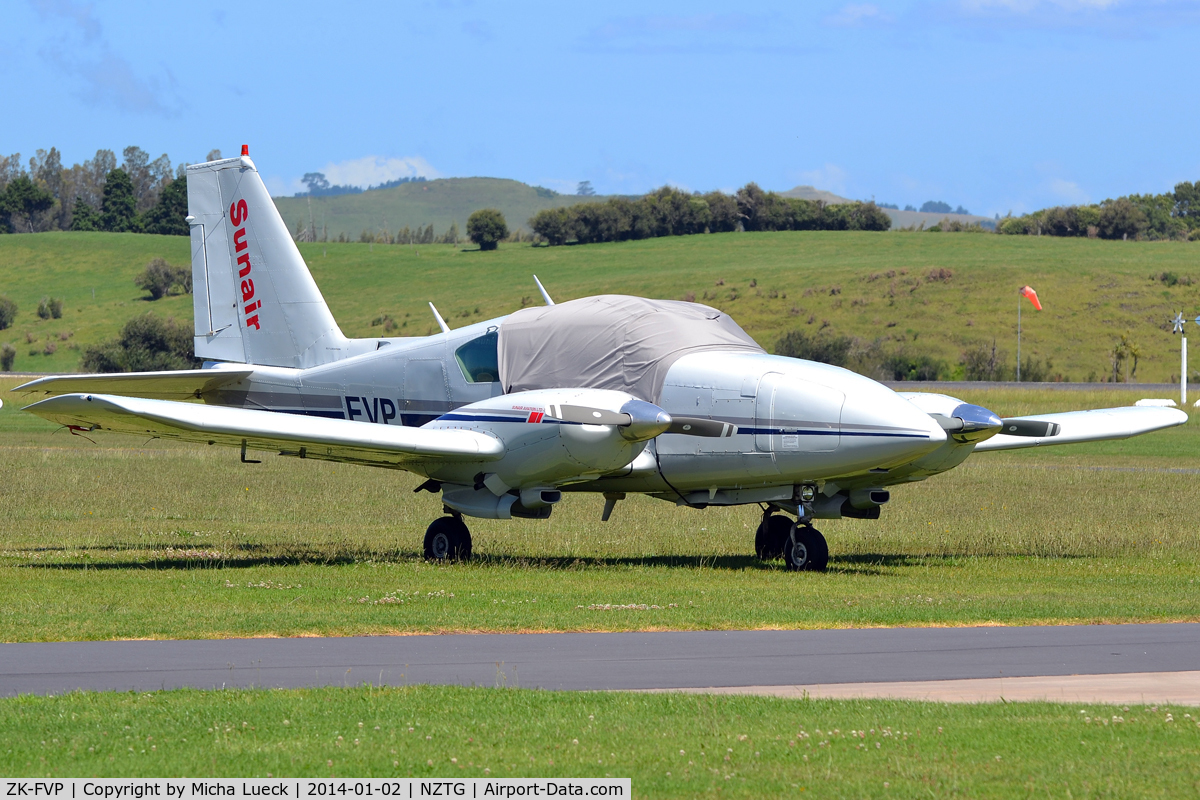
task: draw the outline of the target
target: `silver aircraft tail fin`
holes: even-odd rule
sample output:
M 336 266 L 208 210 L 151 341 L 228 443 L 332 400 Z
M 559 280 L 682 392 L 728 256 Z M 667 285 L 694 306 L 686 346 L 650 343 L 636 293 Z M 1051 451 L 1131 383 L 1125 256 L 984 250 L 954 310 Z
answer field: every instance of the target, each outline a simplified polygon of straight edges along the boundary
M 301 369 L 327 363 L 348 355 L 347 344 L 254 166 L 243 146 L 243 156 L 187 166 L 187 178 L 195 318 L 195 352 L 199 358 Z

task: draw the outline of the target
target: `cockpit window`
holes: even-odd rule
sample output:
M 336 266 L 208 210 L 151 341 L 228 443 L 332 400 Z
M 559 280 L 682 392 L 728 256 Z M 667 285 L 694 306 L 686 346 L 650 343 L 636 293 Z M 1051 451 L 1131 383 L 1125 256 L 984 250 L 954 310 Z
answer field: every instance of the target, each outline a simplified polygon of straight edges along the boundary
M 498 365 L 498 331 L 492 329 L 482 336 L 468 342 L 457 349 L 455 353 L 457 361 L 467 381 L 471 383 L 491 383 L 499 380 Z

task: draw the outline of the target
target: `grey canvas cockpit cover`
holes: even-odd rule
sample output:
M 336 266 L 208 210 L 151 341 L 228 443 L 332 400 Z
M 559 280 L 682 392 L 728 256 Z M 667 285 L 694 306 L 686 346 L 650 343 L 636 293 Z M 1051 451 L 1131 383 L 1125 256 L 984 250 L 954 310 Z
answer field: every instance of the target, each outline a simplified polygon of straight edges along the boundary
M 574 300 L 551 306 L 525 309 L 509 315 L 499 327 L 499 374 L 506 392 L 551 388 L 596 388 L 623 391 L 650 402 L 656 402 L 671 364 L 686 354 L 707 350 L 737 350 L 754 353 L 765 352 L 731 317 L 711 307 L 683 301 L 655 300 L 619 295 L 601 295 Z

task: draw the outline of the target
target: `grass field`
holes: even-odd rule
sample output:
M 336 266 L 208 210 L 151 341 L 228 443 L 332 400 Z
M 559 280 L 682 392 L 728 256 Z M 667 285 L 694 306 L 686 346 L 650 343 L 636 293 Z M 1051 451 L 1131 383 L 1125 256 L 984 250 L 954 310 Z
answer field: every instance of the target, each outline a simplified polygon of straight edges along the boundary
M 439 777 L 630 777 L 635 797 L 1190 797 L 1200 791 L 1200 729 L 1192 709 L 1149 706 L 1112 707 L 1037 703 L 954 705 L 876 700 L 847 702 L 625 693 L 564 693 L 510 689 L 422 687 L 379 690 L 365 687 L 292 691 L 178 691 L 141 694 L 85 694 L 0 700 L 0 775 L 38 776 Z
M 272 457 L 255 466 L 241 465 L 236 452 L 103 436 L 91 444 L 19 411 L 16 397 L 1 393 L 0 432 L 0 579 L 6 590 L 0 609 L 0 641 L 465 631 L 688 629 L 1200 620 L 1200 509 L 1190 502 L 1200 468 L 1200 422 L 1129 441 L 976 456 L 952 473 L 896 491 L 881 520 L 822 522 L 833 555 L 828 574 L 794 574 L 749 557 L 758 508 L 684 510 L 660 501 L 631 497 L 608 523 L 601 523 L 599 498 L 570 495 L 548 521 L 471 521 L 478 558 L 469 564 L 433 565 L 419 559 L 424 527 L 441 512 L 436 497 L 411 494 L 417 480 L 403 473 Z M 1025 391 L 974 392 L 964 398 L 1007 414 L 1127 404 L 1135 394 Z
M 451 246 L 301 245 L 301 249 L 344 332 L 353 336 L 384 335 L 371 321 L 386 312 L 402 325 L 395 335 L 426 335 L 438 329 L 425 303 L 432 299 L 452 326 L 508 313 L 526 304 L 541 302 L 530 275 L 537 273 L 557 301 L 600 293 L 625 293 L 664 298 L 694 297 L 728 312 L 770 351 L 782 333 L 794 328 L 853 336 L 929 354 L 957 366 L 965 347 L 993 341 L 1015 360 L 1016 288 L 1028 282 L 1038 290 L 1046 311 L 1024 314 L 1023 354 L 1054 362 L 1052 374 L 1076 381 L 1098 380 L 1111 371 L 1110 350 L 1124 332 L 1141 350 L 1137 381 L 1166 382 L 1179 374 L 1178 345 L 1165 322 L 1177 310 L 1189 317 L 1200 311 L 1200 243 L 1153 243 L 957 234 L 786 232 L 697 236 L 557 248 L 505 245 L 492 254 Z M 16 371 L 71 371 L 78 367 L 80 352 L 72 348 L 112 338 L 127 319 L 146 310 L 190 321 L 191 297 L 146 302 L 132 280 L 154 256 L 188 264 L 186 238 L 116 234 L 56 233 L 0 237 L 0 291 L 21 306 L 15 325 L 0 336 L 18 347 Z M 62 320 L 39 320 L 33 312 L 42 295 L 66 298 Z M 1170 287 L 1149 277 L 1165 272 L 1199 280 Z M 58 350 L 45 356 L 48 343 Z

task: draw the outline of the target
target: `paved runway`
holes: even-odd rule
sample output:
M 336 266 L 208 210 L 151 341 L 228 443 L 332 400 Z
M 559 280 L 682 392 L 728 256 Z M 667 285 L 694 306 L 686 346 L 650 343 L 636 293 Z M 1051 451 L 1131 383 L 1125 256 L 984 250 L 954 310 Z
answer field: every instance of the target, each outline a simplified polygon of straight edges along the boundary
M 816 684 L 785 686 L 751 686 L 695 689 L 645 690 L 730 695 L 761 695 L 795 699 L 804 697 L 830 699 L 883 698 L 948 702 L 984 702 L 1046 700 L 1052 702 L 1114 705 L 1149 704 L 1200 706 L 1200 671 L 1150 672 L 1056 676 L 988 678 L 948 680 Z
M 775 686 L 1200 670 L 1200 624 L 1154 624 L 1144 625 L 874 629 L 853 630 L 439 635 L 324 638 L 0 644 L 0 695 L 57 693 L 78 688 L 97 690 L 151 690 L 163 688 L 276 687 L 428 683 L 582 690 Z

